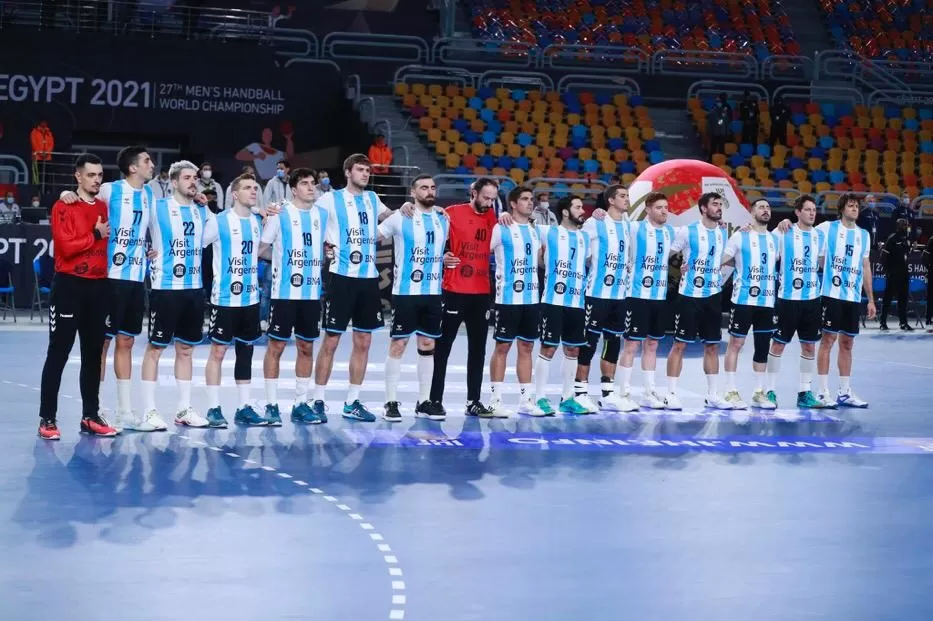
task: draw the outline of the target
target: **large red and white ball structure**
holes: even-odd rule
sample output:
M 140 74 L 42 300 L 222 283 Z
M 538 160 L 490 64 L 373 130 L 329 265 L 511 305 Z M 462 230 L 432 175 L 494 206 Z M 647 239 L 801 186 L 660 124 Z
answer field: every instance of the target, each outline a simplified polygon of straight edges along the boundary
M 708 192 L 718 192 L 724 199 L 723 221 L 733 229 L 752 222 L 748 201 L 737 182 L 723 171 L 710 163 L 697 160 L 675 159 L 651 166 L 639 175 L 629 188 L 630 201 L 633 208 L 631 214 L 632 221 L 642 219 L 645 209 L 644 199 L 648 193 L 657 191 L 667 195 L 669 206 L 669 217 L 667 223 L 674 226 L 683 226 L 701 219 L 697 202 L 702 194 Z

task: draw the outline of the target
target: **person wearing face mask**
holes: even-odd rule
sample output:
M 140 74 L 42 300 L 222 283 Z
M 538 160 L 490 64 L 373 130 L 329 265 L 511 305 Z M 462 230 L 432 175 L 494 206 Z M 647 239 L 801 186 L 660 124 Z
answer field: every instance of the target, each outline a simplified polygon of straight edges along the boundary
M 148 184 L 152 189 L 155 200 L 159 200 L 171 197 L 173 191 L 170 179 L 169 178 L 169 172 L 167 168 L 163 168 L 158 176 L 152 179 Z
M 326 171 L 320 171 L 318 178 L 318 184 L 316 187 L 319 196 L 323 194 L 332 190 L 329 175 Z
M 7 224 L 19 220 L 21 216 L 21 212 L 20 208 L 16 202 L 12 192 L 7 192 L 5 199 L 1 205 L 0 203 L 0 224 Z
M 536 225 L 543 226 L 557 226 L 558 224 L 556 217 L 550 208 L 549 197 L 549 192 L 543 192 L 538 195 L 538 201 L 532 213 L 532 217 Z
M 911 247 L 908 237 L 909 233 L 909 222 L 904 218 L 897 220 L 895 232 L 891 234 L 884 244 L 882 253 L 886 274 L 886 284 L 883 296 L 879 326 L 881 330 L 888 330 L 887 319 L 892 297 L 896 295 L 899 320 L 901 330 L 908 331 L 914 330 L 909 323 L 907 318 L 909 283 L 908 258 Z
M 877 242 L 877 231 L 879 220 L 879 213 L 875 195 L 868 195 L 865 202 L 865 206 L 860 213 L 857 222 L 857 226 L 868 231 L 870 236 L 870 242 L 873 247 Z
M 212 165 L 208 162 L 204 162 L 201 166 L 197 180 L 197 186 L 198 192 L 206 196 L 212 192 L 216 198 L 216 204 L 211 210 L 216 213 L 223 209 L 224 201 L 224 193 L 219 183 L 213 178 L 212 171 Z
M 268 183 L 263 193 L 263 205 L 267 205 L 271 203 L 281 204 L 292 199 L 293 195 L 289 182 L 290 170 L 290 163 L 286 160 L 282 160 L 277 164 L 276 175 Z

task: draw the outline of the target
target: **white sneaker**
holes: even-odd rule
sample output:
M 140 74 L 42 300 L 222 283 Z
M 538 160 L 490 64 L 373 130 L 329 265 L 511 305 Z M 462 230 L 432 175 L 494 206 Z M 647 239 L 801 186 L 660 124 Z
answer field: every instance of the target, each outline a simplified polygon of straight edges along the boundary
M 150 409 L 142 416 L 138 413 L 134 411 L 122 416 L 118 415 L 118 418 L 122 418 L 124 427 L 126 429 L 143 432 L 165 431 L 168 428 L 156 409 Z
M 678 396 L 674 393 L 670 391 L 664 399 L 664 408 L 670 410 L 683 410 L 683 405 L 681 401 Z
M 839 406 L 839 402 L 836 400 L 830 399 L 827 394 L 823 393 L 819 393 L 817 396 L 817 400 L 823 403 L 824 405 L 822 409 L 835 409 Z
M 742 399 L 738 390 L 729 390 L 724 397 L 725 401 L 730 404 L 732 409 L 737 410 L 744 410 L 748 408 L 748 404 Z
M 776 409 L 776 404 L 769 399 L 766 392 L 762 390 L 758 390 L 754 392 L 752 399 L 752 407 L 760 409 Z
M 507 418 L 512 414 L 508 409 L 504 408 L 501 401 L 496 401 L 492 401 L 488 406 L 494 417 L 499 418 Z
M 202 416 L 199 412 L 192 407 L 189 407 L 176 413 L 175 420 L 176 425 L 186 426 L 200 428 L 209 426 L 208 420 Z
M 138 413 L 134 411 L 123 411 L 117 410 L 113 415 L 113 422 L 112 427 L 120 431 L 127 429 L 134 429 L 134 426 L 137 422 L 141 424 L 142 422 Z
M 522 401 L 518 408 L 518 413 L 538 417 L 548 416 L 546 412 L 534 402 L 530 400 Z
M 99 407 L 98 414 L 102 421 L 109 426 L 119 431 L 122 430 L 116 427 L 117 421 L 113 411 L 107 408 L 103 407 Z
M 839 392 L 837 396 L 836 402 L 839 406 L 857 408 L 868 408 L 868 402 L 860 398 L 850 391 L 851 392 L 845 393 Z
M 621 396 L 614 392 L 601 398 L 599 402 L 601 408 L 607 410 L 622 412 L 629 412 L 638 410 L 639 406 L 629 397 L 628 393 Z
M 718 394 L 716 395 L 708 395 L 705 399 L 705 407 L 720 410 L 732 410 L 733 408 L 732 404 Z
M 595 413 L 599 412 L 600 408 L 592 401 L 591 397 L 587 394 L 580 395 L 576 395 L 574 399 L 578 405 L 585 409 L 589 413 Z
M 645 407 L 651 409 L 665 409 L 666 405 L 665 400 L 654 390 L 650 391 L 646 391 L 639 402 L 641 407 Z

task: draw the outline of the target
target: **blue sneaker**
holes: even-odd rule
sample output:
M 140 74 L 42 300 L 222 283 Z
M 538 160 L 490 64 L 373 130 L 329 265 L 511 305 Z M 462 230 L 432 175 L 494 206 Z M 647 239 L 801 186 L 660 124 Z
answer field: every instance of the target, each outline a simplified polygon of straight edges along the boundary
M 239 425 L 250 426 L 263 426 L 267 425 L 267 420 L 263 417 L 259 415 L 251 405 L 246 405 L 236 410 L 235 416 L 235 423 Z
M 365 406 L 357 399 L 351 404 L 345 404 L 343 410 L 342 414 L 344 418 L 366 422 L 373 422 L 377 419 L 374 414 L 365 408 Z
M 321 424 L 322 423 L 327 423 L 328 421 L 326 410 L 326 404 L 320 400 L 315 400 L 311 406 L 313 412 Z
M 220 407 L 215 407 L 210 409 L 207 413 L 208 426 L 211 428 L 228 428 L 228 423 L 223 415 Z
M 306 402 L 303 402 L 293 406 L 291 414 L 291 422 L 298 424 L 320 424 L 323 422 L 317 414 Z
M 267 404 L 265 408 L 265 420 L 267 421 L 267 425 L 272 426 L 282 426 L 282 421 L 278 404 Z

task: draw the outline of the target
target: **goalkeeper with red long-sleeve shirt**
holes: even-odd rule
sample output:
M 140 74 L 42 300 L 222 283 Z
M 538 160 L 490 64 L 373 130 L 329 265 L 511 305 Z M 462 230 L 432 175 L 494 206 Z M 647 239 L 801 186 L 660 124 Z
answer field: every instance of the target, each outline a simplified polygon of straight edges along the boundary
M 103 169 L 99 157 L 84 153 L 75 161 L 75 177 L 78 183 L 77 194 L 80 200 L 70 205 L 58 200 L 52 208 L 51 225 L 55 256 L 55 270 L 49 304 L 49 343 L 41 380 L 39 437 L 49 440 L 60 440 L 60 434 L 56 421 L 61 376 L 77 335 L 80 339 L 81 361 L 79 382 L 82 401 L 80 432 L 109 438 L 119 433 L 99 416 L 99 381 L 109 293 L 107 275 L 107 246 L 110 233 L 107 205 L 96 197 L 103 179 Z

